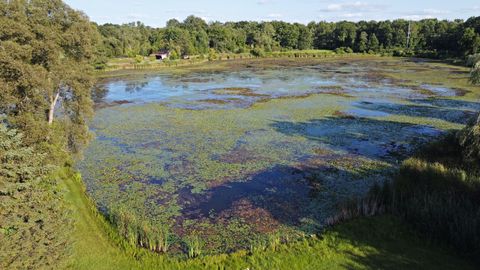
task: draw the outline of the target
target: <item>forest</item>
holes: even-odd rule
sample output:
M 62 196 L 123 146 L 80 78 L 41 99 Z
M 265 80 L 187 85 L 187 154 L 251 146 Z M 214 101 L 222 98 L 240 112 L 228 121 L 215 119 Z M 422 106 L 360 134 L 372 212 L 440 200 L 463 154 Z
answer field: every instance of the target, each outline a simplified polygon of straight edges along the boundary
M 386 53 L 398 56 L 420 56 L 434 58 L 463 57 L 477 52 L 480 45 L 480 17 L 473 17 L 465 21 L 461 20 L 449 21 L 445 20 L 429 19 L 418 21 L 396 20 L 391 21 L 329 22 L 312 22 L 307 25 L 279 21 L 265 22 L 228 22 L 224 23 L 216 22 L 207 23 L 203 19 L 193 16 L 189 16 L 182 22 L 175 19 L 169 20 L 165 28 L 152 28 L 138 22 L 121 25 L 108 24 L 96 26 L 102 37 L 100 49 L 101 54 L 106 57 L 113 57 L 142 55 L 146 56 L 158 50 L 167 49 L 175 52 L 172 57 L 177 58 L 183 55 L 207 54 L 210 48 L 220 52 L 242 53 L 251 51 L 260 54 L 274 51 L 293 50 L 324 49 L 363 53 Z
M 189 16 L 183 22 L 171 18 L 162 29 L 150 27 L 140 22 L 117 25 L 92 23 L 87 15 L 70 7 L 61 0 L 2 0 L 0 6 L 0 269 L 13 269 L 72 268 L 67 259 L 71 257 L 71 247 L 86 236 L 72 236 L 71 232 L 77 219 L 72 218 L 74 204 L 66 199 L 73 190 L 99 225 L 107 231 L 102 234 L 122 251 L 127 250 L 130 270 L 138 267 L 139 258 L 147 258 L 151 269 L 170 260 L 153 258 L 144 248 L 148 242 L 134 238 L 130 243 L 121 237 L 110 221 L 119 219 L 100 212 L 88 197 L 74 162 L 82 159 L 85 150 L 95 138 L 90 128 L 95 111 L 92 91 L 102 70 L 113 58 L 147 56 L 162 50 L 169 50 L 171 59 L 214 53 L 249 53 L 259 61 L 269 53 L 297 50 L 331 50 L 338 55 L 370 55 L 374 57 L 416 57 L 454 63 L 462 75 L 460 86 L 472 92 L 480 81 L 480 16 L 454 21 L 431 19 L 420 20 L 313 22 L 306 25 L 279 21 L 265 22 L 207 22 L 198 17 Z M 480 155 L 479 120 L 471 122 L 457 135 L 448 136 L 443 143 L 450 145 L 442 151 L 428 149 L 428 155 L 417 157 L 403 165 L 400 179 L 391 186 L 373 187 L 375 202 L 393 206 L 384 211 L 395 218 L 380 219 L 374 226 L 392 225 L 391 220 L 406 219 L 436 244 L 437 239 L 461 253 L 468 253 L 470 259 L 480 253 L 477 230 L 479 222 L 478 199 L 478 159 Z M 280 246 L 280 240 L 274 240 L 276 248 L 262 247 L 260 254 L 253 246 L 250 252 L 214 257 L 207 263 L 199 259 L 201 252 L 192 249 L 196 242 L 189 246 L 184 257 L 197 258 L 192 269 L 200 269 L 220 262 L 247 269 L 251 258 L 269 261 L 267 255 L 276 256 L 292 255 L 290 246 Z M 421 208 L 423 202 L 418 197 L 405 195 L 419 190 L 410 190 L 418 168 L 424 175 L 425 184 L 421 190 L 422 194 L 430 192 L 432 186 L 438 189 L 438 197 L 430 196 L 421 211 L 412 211 L 411 204 Z M 291 249 L 299 249 L 298 254 L 316 254 L 314 247 L 337 255 L 326 238 L 319 242 L 314 236 Z M 264 93 L 253 93 L 249 90 L 225 87 L 224 92 L 229 95 L 228 91 L 266 104 L 270 101 Z M 456 218 L 453 223 L 435 209 L 438 205 L 448 207 L 447 212 Z M 172 270 L 191 267 L 182 258 Z M 397 188 L 404 197 L 395 199 L 390 191 Z M 438 164 L 446 161 L 456 165 L 453 170 Z M 452 190 L 442 186 L 451 184 L 450 180 L 458 182 Z M 429 182 L 431 178 L 443 180 L 439 186 Z M 343 120 L 352 118 L 335 111 L 332 116 L 346 116 Z M 341 93 L 340 98 L 351 98 L 350 93 Z M 350 219 L 339 215 L 334 222 Z M 358 224 L 369 227 L 368 221 L 361 220 Z M 451 194 L 461 194 L 460 199 L 456 201 Z M 335 231 L 328 231 L 326 235 L 338 236 Z M 347 225 L 338 230 L 354 230 Z M 76 268 L 87 270 L 93 264 Z M 406 227 L 399 227 L 401 232 L 411 230 Z M 283 127 L 279 123 L 271 129 Z M 464 226 L 465 230 L 457 230 L 458 226 Z M 302 98 L 308 98 L 311 93 L 306 93 Z M 279 250 L 284 253 L 271 255 Z M 424 225 L 432 220 L 431 226 Z

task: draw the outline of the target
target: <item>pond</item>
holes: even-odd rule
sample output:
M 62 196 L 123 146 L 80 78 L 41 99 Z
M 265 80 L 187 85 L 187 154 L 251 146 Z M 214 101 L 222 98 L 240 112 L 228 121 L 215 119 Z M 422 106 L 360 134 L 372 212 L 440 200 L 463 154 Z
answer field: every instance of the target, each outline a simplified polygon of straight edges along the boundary
M 413 63 L 403 66 L 397 61 L 383 65 L 366 61 L 351 63 L 322 62 L 301 66 L 285 66 L 200 72 L 169 72 L 111 79 L 100 82 L 96 96 L 97 112 L 90 126 L 96 137 L 78 163 L 89 192 L 102 211 L 108 212 L 112 207 L 124 206 L 140 218 L 171 229 L 173 244 L 190 235 L 198 235 L 209 252 L 225 252 L 248 247 L 256 239 L 274 233 L 296 237 L 317 232 L 344 201 L 364 195 L 373 184 L 388 180 L 403 159 L 409 156 L 416 148 L 450 129 L 459 129 L 480 107 L 478 103 L 457 98 L 467 92 L 444 85 L 433 85 L 425 82 L 400 80 L 388 74 L 413 72 L 420 67 Z

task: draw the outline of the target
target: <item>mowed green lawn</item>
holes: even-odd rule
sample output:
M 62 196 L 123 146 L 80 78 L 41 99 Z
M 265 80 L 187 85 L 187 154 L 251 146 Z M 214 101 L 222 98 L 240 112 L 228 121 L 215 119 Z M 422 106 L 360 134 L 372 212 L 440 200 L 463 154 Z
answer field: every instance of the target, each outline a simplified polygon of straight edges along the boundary
M 429 244 L 415 236 L 409 228 L 395 217 L 388 216 L 358 219 L 329 229 L 319 238 L 313 236 L 299 242 L 271 247 L 264 251 L 251 254 L 247 250 L 227 255 L 206 256 L 193 259 L 172 258 L 165 255 L 156 255 L 140 249 L 134 249 L 125 245 L 105 221 L 92 209 L 91 204 L 86 196 L 79 177 L 71 177 L 65 180 L 66 197 L 72 208 L 72 216 L 76 221 L 76 226 L 73 233 L 75 243 L 70 264 L 71 269 L 230 269 L 369 269 L 475 269 L 475 267 L 451 251 L 433 244 Z

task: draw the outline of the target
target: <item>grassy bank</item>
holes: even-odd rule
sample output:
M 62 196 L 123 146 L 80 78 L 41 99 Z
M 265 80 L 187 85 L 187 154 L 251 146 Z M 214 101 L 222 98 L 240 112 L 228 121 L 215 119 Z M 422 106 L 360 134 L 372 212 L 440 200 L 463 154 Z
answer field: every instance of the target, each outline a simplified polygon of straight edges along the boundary
M 240 251 L 234 254 L 199 257 L 195 259 L 174 258 L 151 253 L 145 250 L 133 248 L 123 241 L 92 205 L 91 201 L 86 197 L 81 179 L 71 173 L 65 173 L 66 198 L 72 208 L 72 218 L 77 222 L 72 234 L 75 243 L 70 264 L 71 269 L 353 269 L 473 269 L 475 268 L 449 250 L 427 244 L 398 219 L 391 216 L 358 219 L 329 229 L 319 237 L 311 236 L 300 242 L 270 246 L 261 251 Z
M 105 68 L 97 71 L 100 75 L 111 72 L 125 70 L 160 70 L 175 67 L 186 67 L 199 65 L 211 62 L 241 60 L 286 58 L 295 59 L 314 58 L 319 59 L 337 57 L 345 57 L 358 54 L 337 54 L 329 50 L 293 50 L 291 51 L 271 52 L 263 54 L 260 56 L 255 56 L 249 53 L 219 53 L 212 59 L 205 55 L 200 55 L 192 57 L 188 59 L 167 60 L 159 61 L 151 57 L 145 57 L 140 59 L 132 58 L 114 58 L 109 60 Z

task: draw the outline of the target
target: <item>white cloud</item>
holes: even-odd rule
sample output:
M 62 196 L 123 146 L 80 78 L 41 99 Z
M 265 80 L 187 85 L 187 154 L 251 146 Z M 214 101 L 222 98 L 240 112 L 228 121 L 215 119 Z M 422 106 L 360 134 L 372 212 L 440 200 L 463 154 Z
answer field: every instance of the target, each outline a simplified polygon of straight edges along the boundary
M 344 13 L 346 14 L 341 14 L 340 17 L 345 18 L 358 18 L 363 16 L 363 13 Z
M 370 12 L 379 11 L 387 7 L 383 5 L 371 4 L 365 2 L 357 1 L 356 2 L 338 3 L 333 4 L 329 4 L 326 8 L 320 10 L 320 11 L 327 12 L 343 12 L 356 13 L 361 11 L 366 12 Z
M 423 12 L 423 14 L 436 14 L 434 15 L 448 14 L 451 12 L 446 10 L 429 9 L 425 9 L 421 12 Z
M 437 18 L 450 14 L 451 12 L 446 10 L 430 9 L 425 9 L 418 11 L 409 13 L 404 15 L 405 16 L 401 16 L 402 19 L 412 20 L 416 20 L 429 19 Z

